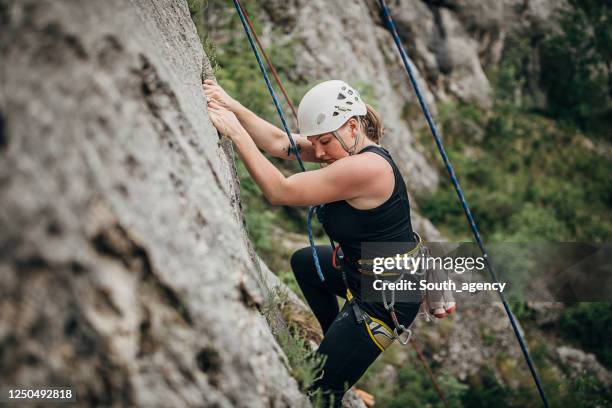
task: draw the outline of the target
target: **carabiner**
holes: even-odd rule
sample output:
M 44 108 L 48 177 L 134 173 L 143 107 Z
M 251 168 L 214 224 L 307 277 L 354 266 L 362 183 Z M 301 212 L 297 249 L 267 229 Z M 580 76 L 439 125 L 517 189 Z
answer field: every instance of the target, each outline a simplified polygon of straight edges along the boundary
M 411 334 L 412 334 L 410 329 L 406 329 L 405 326 L 404 326 L 400 324 L 399 327 L 393 328 L 394 334 L 397 339 L 400 343 L 400 344 L 405 345 L 409 342 L 411 338 Z M 402 339 L 402 335 L 405 335 L 405 339 Z M 398 328 L 400 329 L 399 330 L 403 333 L 398 333 Z

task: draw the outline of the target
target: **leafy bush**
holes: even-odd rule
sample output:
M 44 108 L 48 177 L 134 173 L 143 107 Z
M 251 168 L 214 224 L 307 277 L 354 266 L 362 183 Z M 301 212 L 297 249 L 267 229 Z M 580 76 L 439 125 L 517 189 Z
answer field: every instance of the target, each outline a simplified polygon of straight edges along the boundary
M 609 129 L 612 115 L 612 4 L 606 1 L 592 0 L 569 0 L 570 7 L 562 12 L 560 31 L 549 35 L 545 40 L 542 47 L 542 82 L 548 94 L 548 111 L 556 118 L 574 121 L 582 129 L 589 131 L 593 130 L 601 132 Z M 612 140 L 608 132 L 608 140 Z
M 560 16 L 560 29 L 545 36 L 536 32 L 531 36 L 513 37 L 509 39 L 500 64 L 489 69 L 489 77 L 494 87 L 494 104 L 490 111 L 466 104 L 448 103 L 441 106 L 439 118 L 449 154 L 483 234 L 498 240 L 526 241 L 535 239 L 557 241 L 604 241 L 612 237 L 612 185 L 609 181 L 611 162 L 608 144 L 612 114 L 612 62 L 610 58 L 612 50 L 612 7 L 609 2 L 571 0 Z M 445 186 L 433 196 L 418 198 L 424 213 L 435 223 L 448 226 L 450 234 L 468 238 L 468 230 L 454 190 Z M 534 72 L 530 65 L 538 46 L 542 57 L 541 83 L 547 96 L 547 105 L 543 107 L 537 101 L 538 91 L 534 89 Z M 548 117 L 536 112 L 544 110 Z M 577 127 L 589 132 L 583 134 Z
M 492 369 L 488 369 L 480 373 L 478 377 L 471 377 L 467 380 L 470 385 L 461 399 L 462 406 L 471 408 L 488 407 L 510 407 L 509 403 L 511 391 L 499 383 Z
M 283 309 L 288 307 L 288 294 L 278 287 L 271 291 L 262 308 L 262 313 L 266 318 L 273 329 L 272 331 L 278 343 L 283 350 L 288 361 L 289 366 L 287 367 L 297 381 L 300 388 L 304 392 L 308 391 L 320 373 L 320 370 L 324 363 L 324 358 L 309 348 L 308 341 L 303 329 L 293 323 L 287 321 L 283 316 Z
M 497 240 L 527 241 L 532 240 L 569 241 L 604 241 L 612 236 L 611 198 L 612 186 L 609 182 L 610 157 L 592 147 L 587 137 L 541 116 L 503 103 L 489 112 L 481 111 L 476 115 L 473 107 L 466 108 L 452 104 L 441 109 L 440 123 L 444 132 L 447 150 L 479 226 L 484 234 Z M 451 234 L 463 238 L 469 237 L 469 230 L 455 192 L 447 183 L 434 195 L 417 197 L 422 212 L 436 224 L 446 226 Z M 473 140 L 473 134 L 460 133 L 466 121 L 481 129 L 480 141 Z
M 565 308 L 559 321 L 559 327 L 566 338 L 576 343 L 585 349 L 594 353 L 598 358 L 600 362 L 610 368 L 612 368 L 612 344 L 610 340 L 612 337 L 612 303 L 604 303 L 598 302 L 588 303 L 580 303 L 572 304 Z
M 399 359 L 395 354 L 397 345 L 387 350 L 373 365 L 359 382 L 358 386 L 363 387 L 373 393 L 376 401 L 376 407 L 387 408 L 400 408 L 412 406 L 445 407 L 440 398 L 425 370 L 417 358 L 414 351 L 410 352 L 406 361 L 401 366 L 397 363 Z M 463 406 L 462 399 L 467 390 L 468 386 L 446 371 L 442 370 L 433 372 L 450 406 L 459 408 Z M 386 366 L 396 372 L 398 376 L 381 375 Z

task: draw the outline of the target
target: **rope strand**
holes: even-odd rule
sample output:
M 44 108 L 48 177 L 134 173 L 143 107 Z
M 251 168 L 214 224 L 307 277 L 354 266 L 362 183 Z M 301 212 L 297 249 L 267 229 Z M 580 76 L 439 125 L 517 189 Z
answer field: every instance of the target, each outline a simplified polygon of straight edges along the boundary
M 418 347 L 415 340 L 411 337 L 410 342 L 417 355 L 418 359 L 420 360 L 426 371 L 439 397 L 442 401 L 445 407 L 449 408 L 449 404 L 441 390 L 441 389 L 434 376 L 433 373 L 420 349 Z
M 260 55 L 255 45 L 254 39 L 255 31 L 251 31 L 252 24 L 248 24 L 242 7 L 239 0 L 233 0 L 236 10 L 237 10 L 248 40 L 257 60 L 261 72 L 264 78 L 266 85 L 271 96 L 283 126 L 302 171 L 305 171 L 305 167 L 301 158 L 299 151 L 288 127 L 287 122 L 282 109 L 279 103 L 275 92 L 271 84 Z M 320 265 L 314 244 L 311 221 L 312 213 L 316 211 L 317 215 L 321 206 L 313 206 L 309 208 L 308 223 L 308 230 L 311 249 L 316 269 L 321 281 L 325 281 Z M 329 237 L 332 249 L 334 248 L 333 240 Z
M 245 16 L 245 19 L 262 54 L 266 62 L 268 67 L 280 89 L 287 103 L 290 108 L 297 123 L 297 112 L 287 93 L 285 88 L 282 83 L 277 72 L 267 54 L 258 36 L 250 19 L 249 13 L 239 0 L 237 1 Z
M 305 169 L 301 156 L 287 124 L 287 122 L 277 97 L 275 92 L 271 84 L 265 68 L 262 61 L 261 57 L 258 52 L 254 42 L 253 35 L 249 28 L 239 0 L 233 0 L 236 10 L 237 10 L 248 40 L 257 60 L 261 72 L 264 78 L 265 82 L 283 126 L 291 145 L 294 150 L 297 160 L 302 171 L 305 171 Z

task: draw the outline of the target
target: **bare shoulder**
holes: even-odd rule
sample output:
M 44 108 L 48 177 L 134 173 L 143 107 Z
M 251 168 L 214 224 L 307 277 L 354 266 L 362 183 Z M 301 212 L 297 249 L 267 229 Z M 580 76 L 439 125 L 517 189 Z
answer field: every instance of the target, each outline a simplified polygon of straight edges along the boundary
M 362 156 L 364 161 L 370 170 L 375 171 L 379 171 L 384 173 L 390 170 L 392 171 L 392 168 L 388 161 L 385 158 L 378 154 L 373 152 L 365 152 L 356 156 Z
M 373 152 L 364 152 L 362 153 L 347 157 L 332 164 L 342 164 L 348 168 L 352 168 L 356 170 L 361 169 L 368 172 L 379 172 L 383 173 L 392 169 L 388 161 L 378 154 Z
M 384 158 L 377 154 L 372 152 L 366 152 L 359 154 L 343 158 L 326 167 L 329 170 L 339 176 L 343 176 L 356 182 L 370 180 L 374 178 L 383 177 L 387 174 L 393 172 L 391 166 Z

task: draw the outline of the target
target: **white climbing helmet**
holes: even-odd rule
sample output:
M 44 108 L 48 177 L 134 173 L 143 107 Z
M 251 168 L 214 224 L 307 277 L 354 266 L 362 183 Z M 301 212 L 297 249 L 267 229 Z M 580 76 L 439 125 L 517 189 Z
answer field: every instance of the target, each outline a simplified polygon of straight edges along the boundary
M 358 92 L 344 81 L 338 80 L 330 80 L 318 84 L 309 90 L 304 96 L 299 104 L 298 113 L 298 120 L 300 135 L 305 136 L 312 136 L 332 132 L 338 129 L 352 117 L 365 115 L 368 111 Z

